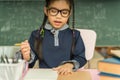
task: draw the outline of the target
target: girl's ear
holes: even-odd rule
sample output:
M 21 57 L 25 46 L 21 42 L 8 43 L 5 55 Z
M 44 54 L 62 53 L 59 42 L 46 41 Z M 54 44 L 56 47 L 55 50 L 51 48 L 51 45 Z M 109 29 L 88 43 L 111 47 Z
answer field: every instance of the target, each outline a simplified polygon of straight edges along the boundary
M 48 8 L 44 7 L 44 12 L 47 17 L 48 13 L 47 15 L 47 9 Z

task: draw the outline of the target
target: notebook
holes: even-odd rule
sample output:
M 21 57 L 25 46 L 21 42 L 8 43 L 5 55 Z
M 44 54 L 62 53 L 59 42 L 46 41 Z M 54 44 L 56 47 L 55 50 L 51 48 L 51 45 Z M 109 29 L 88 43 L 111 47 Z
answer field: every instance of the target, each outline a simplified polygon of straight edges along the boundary
M 29 69 L 26 75 L 25 74 L 24 80 L 57 80 L 58 75 L 57 72 L 51 69 Z
M 86 71 L 79 71 L 75 72 L 71 73 L 73 74 L 63 75 L 59 75 L 57 80 L 92 80 L 92 78 L 90 72 Z

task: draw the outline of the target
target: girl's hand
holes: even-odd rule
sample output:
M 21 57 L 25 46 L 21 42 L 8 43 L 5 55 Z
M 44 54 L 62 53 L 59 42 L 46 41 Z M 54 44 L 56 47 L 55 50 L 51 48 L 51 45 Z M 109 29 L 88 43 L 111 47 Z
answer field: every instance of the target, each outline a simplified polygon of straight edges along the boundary
M 22 45 L 20 46 L 23 57 L 24 60 L 29 61 L 30 59 L 30 46 L 28 40 L 26 40 L 20 44 Z
M 68 63 L 61 65 L 55 68 L 52 69 L 58 71 L 58 74 L 63 75 L 72 74 L 73 70 L 73 66 L 74 67 L 72 63 Z

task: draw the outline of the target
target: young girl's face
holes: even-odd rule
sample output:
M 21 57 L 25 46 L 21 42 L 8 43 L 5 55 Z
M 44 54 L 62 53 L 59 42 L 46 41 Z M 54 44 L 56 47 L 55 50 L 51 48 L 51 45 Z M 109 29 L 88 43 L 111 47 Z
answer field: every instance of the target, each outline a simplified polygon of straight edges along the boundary
M 48 8 L 45 7 L 44 10 L 45 14 L 48 16 L 48 20 L 52 26 L 56 29 L 58 29 L 62 27 L 63 27 L 64 24 L 66 24 L 70 15 L 70 8 L 68 3 L 64 0 L 58 0 L 54 1 L 54 2 L 50 4 Z

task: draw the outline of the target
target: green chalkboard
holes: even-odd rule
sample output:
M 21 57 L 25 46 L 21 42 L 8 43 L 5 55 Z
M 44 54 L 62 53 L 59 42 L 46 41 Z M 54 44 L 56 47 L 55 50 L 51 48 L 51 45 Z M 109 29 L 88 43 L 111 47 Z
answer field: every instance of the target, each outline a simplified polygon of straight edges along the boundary
M 87 29 L 87 28 L 95 30 L 97 33 L 97 41 L 96 45 L 99 46 L 120 46 L 120 0 L 83 0 L 79 1 L 79 0 L 76 3 L 76 26 L 80 27 L 78 28 L 83 28 Z
M 120 46 L 120 0 L 75 0 L 75 24 L 76 28 L 91 29 L 95 30 L 97 34 L 97 39 L 96 46 Z M 41 25 L 43 18 L 43 12 L 44 0 L 5 0 L 1 0 L 0 3 L 0 45 L 13 45 L 22 41 L 29 38 L 31 31 L 37 29 Z M 72 21 L 71 19 L 70 22 Z
M 44 1 L 38 1 L 40 2 L 36 1 L 1 1 L 0 4 L 0 45 L 14 45 L 15 43 L 19 43 L 25 40 L 26 39 L 28 39 L 32 30 L 37 29 L 40 25 L 42 21 L 43 17 L 43 7 Z

